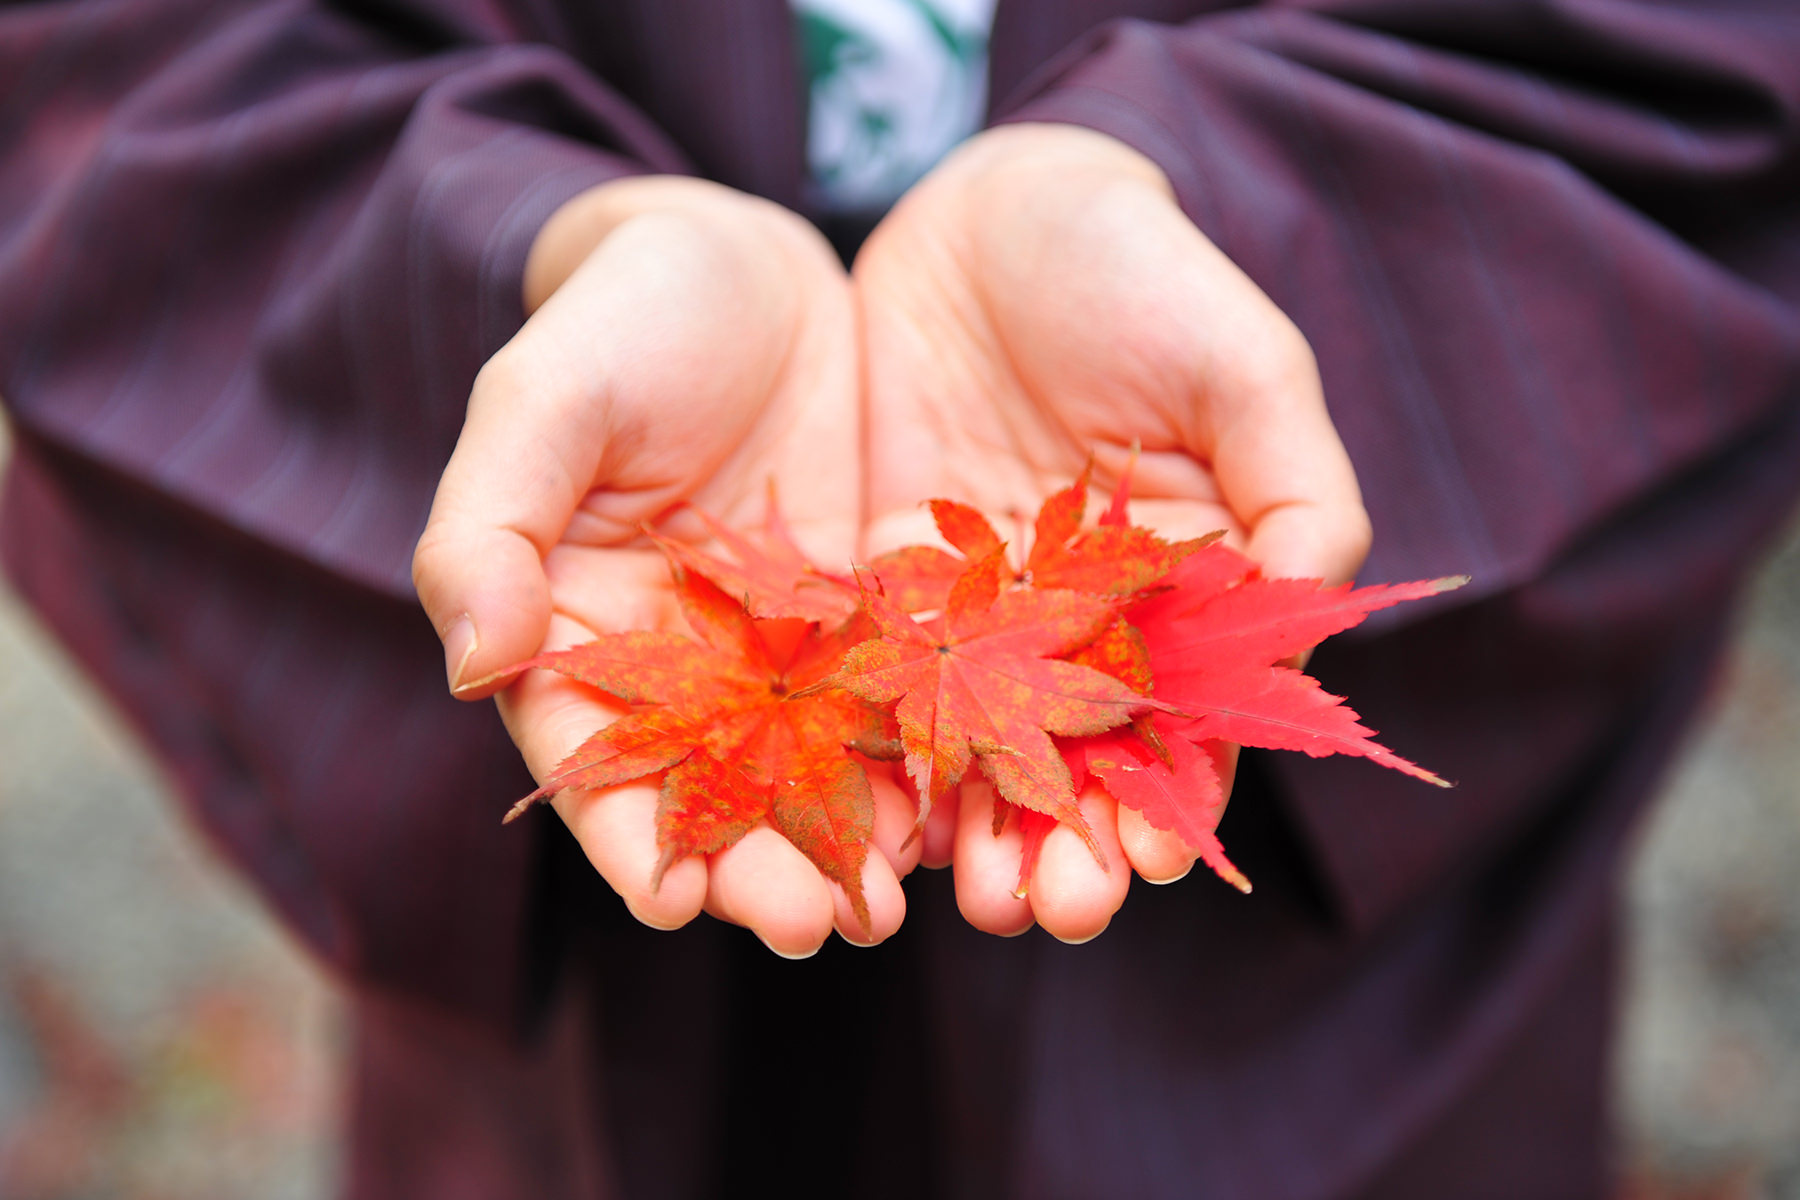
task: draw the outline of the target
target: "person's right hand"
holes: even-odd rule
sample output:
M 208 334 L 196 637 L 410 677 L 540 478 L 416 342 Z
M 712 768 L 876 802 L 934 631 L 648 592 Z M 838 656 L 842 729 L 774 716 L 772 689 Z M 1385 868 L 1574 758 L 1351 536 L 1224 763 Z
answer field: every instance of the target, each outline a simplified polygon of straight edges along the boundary
M 669 536 L 699 541 L 704 532 L 679 506 L 689 500 L 731 526 L 757 523 L 772 477 L 796 537 L 820 564 L 848 563 L 860 528 L 860 433 L 855 323 L 847 278 L 826 243 L 809 225 L 777 205 L 698 180 L 654 176 L 601 185 L 561 207 L 534 241 L 524 280 L 528 323 L 482 370 L 414 562 L 414 584 L 444 644 L 452 689 L 464 699 L 483 698 L 509 681 L 485 678 L 540 652 L 587 641 L 600 632 L 681 625 L 664 560 L 640 535 L 647 523 Z M 874 928 L 864 933 L 841 892 L 776 831 L 763 825 L 721 854 L 676 862 L 653 892 L 655 785 L 646 781 L 598 791 L 564 791 L 553 803 L 595 866 L 640 921 L 663 929 L 683 925 L 703 910 L 748 927 L 780 955 L 803 956 L 815 951 L 834 925 L 859 944 L 891 936 L 905 913 L 899 879 L 918 858 L 898 849 L 913 822 L 911 802 L 878 776 L 876 842 L 863 876 Z M 499 695 L 502 713 L 532 772 L 542 780 L 571 750 L 621 712 L 578 683 L 535 670 Z
M 1350 460 L 1332 425 L 1311 351 L 1296 327 L 1182 212 L 1161 169 L 1140 153 L 1103 134 L 1064 125 L 1014 125 L 979 133 L 914 186 L 869 238 L 855 264 L 867 375 L 869 554 L 933 537 L 924 499 L 942 495 L 972 503 L 994 516 L 1026 518 L 1091 462 L 1100 481 L 1118 478 L 1139 445 L 1131 518 L 1176 539 L 1221 530 L 1274 575 L 1348 580 L 1368 553 L 1370 530 Z M 1063 940 L 1082 941 L 1100 932 L 1124 901 L 1132 873 L 1165 883 L 1191 868 L 1196 851 L 1091 785 L 1078 799 L 1108 863 L 1130 865 L 1105 870 L 1075 831 L 1061 825 L 1047 836 L 1025 899 L 1014 894 L 1021 845 L 1015 822 L 1000 839 L 992 833 L 993 792 L 984 779 L 971 778 L 932 810 L 922 838 L 927 863 L 952 862 L 960 911 L 979 929 L 1010 936 L 1036 923 Z

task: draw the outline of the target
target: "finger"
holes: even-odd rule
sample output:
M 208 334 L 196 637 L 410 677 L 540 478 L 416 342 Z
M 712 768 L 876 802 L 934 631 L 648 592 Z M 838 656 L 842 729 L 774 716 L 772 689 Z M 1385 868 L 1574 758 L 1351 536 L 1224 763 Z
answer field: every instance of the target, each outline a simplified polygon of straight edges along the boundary
M 876 945 L 893 935 L 904 921 L 906 906 L 904 892 L 893 868 L 882 854 L 871 854 L 865 861 L 861 878 L 863 896 L 870 915 L 869 925 L 865 927 L 843 889 L 834 883 L 830 887 L 834 902 L 834 925 L 840 936 L 848 943 L 861 947 Z
M 1303 335 L 1268 298 L 1196 230 L 1187 242 L 1195 258 L 1208 264 L 1210 284 L 1203 284 L 1197 271 L 1187 298 L 1191 318 L 1217 330 L 1197 378 L 1200 419 L 1188 424 L 1190 449 L 1211 465 L 1222 497 L 1248 532 L 1247 552 L 1272 575 L 1342 581 L 1356 573 L 1368 551 L 1371 532 L 1352 464 L 1326 408 L 1316 361 Z
M 416 549 L 413 564 L 413 584 L 445 650 L 447 685 L 460 698 L 475 700 L 491 694 L 507 681 L 487 677 L 532 655 L 542 643 L 551 608 L 550 594 L 537 545 L 515 529 L 490 527 L 436 509 Z
M 615 543 L 637 537 L 638 527 L 716 471 L 743 439 L 784 344 L 774 302 L 754 308 L 761 321 L 744 321 L 741 302 L 762 296 L 741 257 L 680 218 L 647 214 L 615 230 L 482 370 L 473 388 L 461 436 L 443 475 L 414 563 L 414 580 L 426 610 L 446 645 L 447 667 L 458 693 L 470 698 L 487 694 L 504 681 L 467 686 L 537 651 L 551 605 L 541 558 L 572 530 L 589 543 Z
M 1156 884 L 1172 883 L 1187 876 L 1198 856 L 1175 833 L 1155 828 L 1137 811 L 1122 805 L 1118 807 L 1118 829 L 1121 845 L 1134 870 L 1148 882 Z M 1203 749 L 1210 757 L 1221 788 L 1221 799 L 1213 818 L 1214 827 L 1222 815 L 1233 786 L 1239 751 L 1238 746 L 1216 741 L 1203 743 Z
M 652 885 L 661 853 L 656 844 L 655 823 L 658 789 L 653 783 L 635 782 L 603 790 L 570 789 L 552 798 L 552 804 L 576 838 L 590 862 L 639 920 L 656 928 L 670 929 L 685 924 L 700 912 L 706 893 L 706 869 L 702 859 L 674 863 L 663 877 L 660 887 Z M 549 778 L 558 764 L 597 731 L 618 718 L 622 710 L 605 702 L 587 687 L 549 670 L 529 671 L 501 696 L 499 710 L 529 769 L 538 780 Z M 549 644 L 561 647 L 591 639 L 591 631 L 566 617 L 552 618 Z
M 918 866 L 923 849 L 921 837 L 914 837 L 917 807 L 911 792 L 895 778 L 895 768 L 889 764 L 864 761 L 875 803 L 873 842 L 897 878 L 903 878 Z
M 955 790 L 932 806 L 923 829 L 914 843 L 919 847 L 920 864 L 930 869 L 941 869 L 952 865 L 960 817 L 960 792 Z
M 1166 413 L 1170 429 L 1199 466 L 1210 469 L 1217 491 L 1247 534 L 1247 552 L 1274 575 L 1342 580 L 1352 576 L 1367 553 L 1370 530 L 1352 465 L 1328 414 L 1312 349 L 1290 319 L 1164 195 L 1147 189 L 1110 195 L 1115 220 L 1128 221 L 1133 230 L 1124 278 L 1156 280 L 1158 304 L 1153 327 L 1142 331 L 1140 349 L 1151 362 L 1181 365 L 1168 392 L 1179 403 Z M 1156 466 L 1147 454 L 1147 473 Z
M 976 780 L 963 783 L 953 855 L 956 897 L 959 909 L 972 926 L 1006 938 L 1026 932 L 1034 922 L 1032 904 L 1014 895 L 1021 862 L 1022 842 L 1017 821 L 1009 821 L 999 837 L 992 830 L 994 792 L 986 780 Z
M 1101 934 L 1124 901 L 1132 875 L 1119 840 L 1116 804 L 1103 790 L 1090 785 L 1077 800 L 1106 860 L 1104 869 L 1085 841 L 1072 829 L 1060 824 L 1046 836 L 1027 897 L 1037 923 L 1058 939 L 1075 945 Z
M 605 438 L 584 406 L 550 403 L 554 380 L 543 378 L 518 340 L 488 363 L 475 383 L 462 435 L 441 480 L 426 527 L 413 557 L 413 579 L 422 603 L 444 643 L 451 689 L 468 700 L 490 694 L 506 681 L 467 686 L 535 653 L 544 640 L 552 599 L 541 560 L 561 534 L 596 473 L 598 451 Z
M 1366 513 L 1293 501 L 1266 512 L 1248 543 L 1246 553 L 1264 566 L 1266 574 L 1277 577 L 1321 579 L 1329 585 L 1351 581 L 1366 559 L 1373 536 Z
M 1197 855 L 1188 849 L 1177 834 L 1155 828 L 1138 811 L 1119 805 L 1117 824 L 1118 837 L 1125 857 L 1133 870 L 1147 882 L 1158 884 L 1170 883 L 1186 876 L 1191 870 Z
M 636 919 L 654 928 L 667 930 L 683 926 L 699 914 L 708 894 L 707 863 L 699 857 L 674 862 L 655 883 L 655 869 L 662 856 L 655 839 L 655 818 L 659 789 L 654 785 L 634 783 L 597 791 L 570 789 L 553 798 L 552 804 L 576 838 L 591 864 L 621 898 Z
M 705 910 L 718 918 L 750 928 L 775 954 L 792 959 L 811 957 L 832 931 L 836 913 L 832 890 L 811 862 L 773 828 L 760 824 L 730 848 L 710 857 Z
M 1272 576 L 1347 581 L 1360 567 L 1370 547 L 1371 527 L 1351 462 L 1327 411 L 1314 359 L 1302 336 L 1259 294 L 1268 331 L 1228 367 L 1214 373 L 1216 439 L 1207 447 L 1223 498 L 1248 532 L 1246 552 Z
M 672 574 L 668 560 L 660 550 L 621 550 L 559 545 L 544 559 L 544 570 L 556 602 L 558 616 L 571 619 L 592 638 L 593 634 L 645 629 L 683 629 L 680 605 L 671 586 Z

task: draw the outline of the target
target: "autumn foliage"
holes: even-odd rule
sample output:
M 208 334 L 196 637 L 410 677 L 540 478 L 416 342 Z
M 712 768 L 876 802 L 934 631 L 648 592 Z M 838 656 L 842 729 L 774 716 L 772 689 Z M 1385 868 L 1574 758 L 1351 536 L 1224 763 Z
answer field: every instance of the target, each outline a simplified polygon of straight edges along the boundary
M 1228 883 L 1250 890 L 1214 835 L 1226 798 L 1219 771 L 1225 744 L 1360 756 L 1443 787 L 1444 781 L 1379 745 L 1354 712 L 1292 664 L 1297 655 L 1381 608 L 1460 586 L 1460 578 L 1360 588 L 1264 577 L 1251 561 L 1213 537 L 1172 543 L 1126 521 L 1124 480 L 1097 526 L 1084 526 L 1087 475 L 1044 503 L 1027 553 L 1016 559 L 983 514 L 950 500 L 930 504 L 947 549 L 917 545 L 884 555 L 846 577 L 825 574 L 804 559 L 772 503 L 764 527 L 754 538 L 707 522 L 728 558 L 662 541 L 690 636 L 653 630 L 611 634 L 519 665 L 557 670 L 630 705 L 629 714 L 594 734 L 507 817 L 562 789 L 607 787 L 662 773 L 656 828 L 662 871 L 685 855 L 718 853 L 766 820 L 844 890 L 865 927 L 869 919 L 859 880 L 874 830 L 866 761 L 900 759 L 919 796 L 919 821 L 975 767 L 996 787 L 996 832 L 1016 813 L 1025 839 L 1018 887 L 1023 895 L 1045 834 L 1061 822 L 1102 853 L 1075 800 L 1089 780 L 1182 841 Z

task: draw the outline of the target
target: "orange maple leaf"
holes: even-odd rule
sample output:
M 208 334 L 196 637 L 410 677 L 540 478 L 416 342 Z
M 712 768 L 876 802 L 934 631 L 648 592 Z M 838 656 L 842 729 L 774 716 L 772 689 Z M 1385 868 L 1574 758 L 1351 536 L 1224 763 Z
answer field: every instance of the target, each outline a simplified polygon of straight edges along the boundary
M 856 616 L 827 635 L 808 623 L 791 654 L 777 655 L 771 644 L 793 644 L 795 620 L 759 621 L 715 583 L 671 560 L 682 613 L 699 641 L 672 632 L 636 631 L 606 635 L 573 648 L 543 654 L 518 666 L 550 668 L 632 704 L 630 713 L 590 737 L 507 816 L 509 821 L 534 802 L 565 789 L 614 786 L 664 770 L 656 819 L 657 843 L 662 852 L 652 887 L 679 858 L 725 850 L 765 818 L 845 891 L 860 922 L 870 925 L 860 877 L 873 831 L 873 801 L 867 776 L 850 751 L 893 757 L 897 740 L 890 716 L 838 690 L 807 689 L 837 666 L 846 648 L 866 639 L 873 627 Z
M 1114 621 L 1120 601 L 1063 589 L 1001 589 L 1002 556 L 998 547 L 963 573 L 950 591 L 942 617 L 922 625 L 884 596 L 871 592 L 864 601 L 880 635 L 849 651 L 840 669 L 824 681 L 877 704 L 894 704 L 907 767 L 921 797 L 921 823 L 929 805 L 961 781 L 974 760 L 1007 803 L 1053 816 L 1081 833 L 1104 866 L 1104 856 L 1076 805 L 1069 769 L 1049 736 L 1095 734 L 1130 720 L 1133 715 L 1159 706 L 1109 674 L 1057 658 L 1088 644 Z
M 1010 572 L 1011 580 L 1028 586 L 1071 590 L 1102 595 L 1129 596 L 1152 588 L 1188 555 L 1221 537 L 1218 533 L 1182 542 L 1169 542 L 1147 529 L 1126 523 L 1117 497 L 1098 527 L 1082 529 L 1091 470 L 1086 470 L 1073 484 L 1047 498 L 1036 517 L 1031 547 L 1019 568 Z M 909 613 L 941 608 L 955 579 L 969 566 L 1001 551 L 1004 544 L 984 514 L 960 502 L 938 499 L 929 504 L 940 535 L 960 552 L 961 557 L 931 546 L 908 546 L 877 557 L 870 565 L 889 597 Z M 1128 487 L 1129 474 L 1120 486 Z

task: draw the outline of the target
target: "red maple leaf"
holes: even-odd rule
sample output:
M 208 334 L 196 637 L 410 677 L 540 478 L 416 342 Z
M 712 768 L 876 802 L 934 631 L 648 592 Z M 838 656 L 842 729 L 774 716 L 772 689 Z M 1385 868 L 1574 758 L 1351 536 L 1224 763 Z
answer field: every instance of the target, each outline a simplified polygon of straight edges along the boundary
M 1265 748 L 1298 750 L 1319 758 L 1331 754 L 1357 755 L 1444 787 L 1445 781 L 1379 745 L 1354 712 L 1286 660 L 1359 623 L 1371 612 L 1405 601 L 1426 598 L 1463 585 L 1467 579 L 1455 577 L 1397 585 L 1325 587 L 1320 580 L 1264 578 L 1253 562 L 1222 545 L 1213 545 L 1171 578 L 1171 589 L 1136 606 L 1126 615 L 1145 636 L 1158 698 L 1186 715 L 1171 731 L 1191 741 L 1215 739 Z
M 765 819 L 799 848 L 827 878 L 841 884 L 860 922 L 870 927 L 860 879 L 873 831 L 873 802 L 867 776 L 849 751 L 892 757 L 896 739 L 890 716 L 838 690 L 807 690 L 837 666 L 847 648 L 868 638 L 873 626 L 855 617 L 827 635 L 795 620 L 759 621 L 707 577 L 684 570 L 682 556 L 671 556 L 676 593 L 697 641 L 675 633 L 638 631 L 606 635 L 574 648 L 543 654 L 516 667 L 553 669 L 631 704 L 630 713 L 594 734 L 508 815 L 509 821 L 537 800 L 570 787 L 608 787 L 664 771 L 655 829 L 662 856 L 652 881 L 657 887 L 666 869 L 683 856 L 721 852 Z
M 1180 735 L 1171 716 L 1153 713 L 1148 732 L 1137 728 L 1116 730 L 1064 747 L 1077 780 L 1089 773 L 1098 778 L 1118 803 L 1139 813 L 1155 828 L 1176 833 L 1216 874 L 1244 893 L 1251 891 L 1249 880 L 1230 862 L 1215 832 L 1227 799 L 1221 782 L 1220 760 L 1225 748 L 1218 740 L 1193 741 Z M 1021 875 L 1021 889 L 1030 876 L 1027 871 Z
M 1022 899 L 1028 895 L 1030 881 L 1040 857 L 1045 838 L 1059 824 L 1054 817 L 1025 809 L 1017 809 L 1000 801 L 996 801 L 994 829 L 996 836 L 1002 831 L 1006 818 L 1016 813 L 1021 833 L 1021 859 L 1018 880 L 1014 889 L 1015 898 Z M 1075 786 L 1078 792 L 1081 785 L 1078 779 Z
M 1031 587 L 1060 586 L 1137 598 L 1111 625 L 1065 658 L 1112 676 L 1169 707 L 1097 734 L 1061 739 L 1074 791 L 1095 776 L 1119 804 L 1137 811 L 1154 827 L 1175 833 L 1220 877 L 1246 893 L 1251 883 L 1230 861 L 1215 833 L 1226 802 L 1218 765 L 1227 743 L 1364 757 L 1444 787 L 1445 781 L 1381 746 L 1351 709 L 1285 660 L 1358 623 L 1374 610 L 1462 586 L 1461 578 L 1362 589 L 1326 588 L 1317 580 L 1266 580 L 1253 562 L 1210 537 L 1172 545 L 1129 523 L 1126 508 L 1132 471 L 1128 465 L 1096 530 L 1081 531 L 1088 472 L 1045 502 L 1036 521 L 1032 551 L 1017 578 Z M 966 506 L 933 502 L 941 534 L 963 553 L 998 553 L 999 539 L 979 513 Z M 1022 852 L 1017 894 L 1024 895 L 1052 820 L 1041 811 L 1019 810 Z M 901 569 L 895 582 L 919 590 L 922 580 Z M 1011 808 L 999 804 L 994 821 L 997 835 Z
M 826 681 L 877 704 L 894 705 L 907 767 L 921 797 L 921 821 L 930 804 L 960 782 L 972 762 L 977 762 L 1007 803 L 1052 816 L 1080 832 L 1105 866 L 1100 850 L 1077 806 L 1068 767 L 1049 736 L 1096 734 L 1156 705 L 1111 675 L 1057 657 L 1082 648 L 1115 621 L 1119 600 L 1061 589 L 1001 589 L 1002 554 L 997 538 L 987 556 L 964 571 L 949 592 L 942 616 L 923 625 L 881 594 L 871 593 L 864 600 L 880 635 L 849 651 L 841 668 Z
M 1155 696 L 1171 710 L 1152 717 L 1149 730 L 1116 730 L 1064 746 L 1073 763 L 1098 777 L 1118 802 L 1141 813 L 1155 827 L 1177 833 L 1216 873 L 1243 891 L 1250 882 L 1229 862 L 1214 832 L 1225 803 L 1214 760 L 1220 743 L 1300 751 L 1316 757 L 1337 754 L 1358 755 L 1442 787 L 1447 782 L 1380 745 L 1355 712 L 1286 660 L 1361 622 L 1371 611 L 1456 588 L 1467 581 L 1458 577 L 1398 585 L 1325 587 L 1319 580 L 1265 579 L 1252 561 L 1219 543 L 1198 550 L 1165 578 L 1165 589 L 1129 608 L 1124 617 L 1143 636 Z

